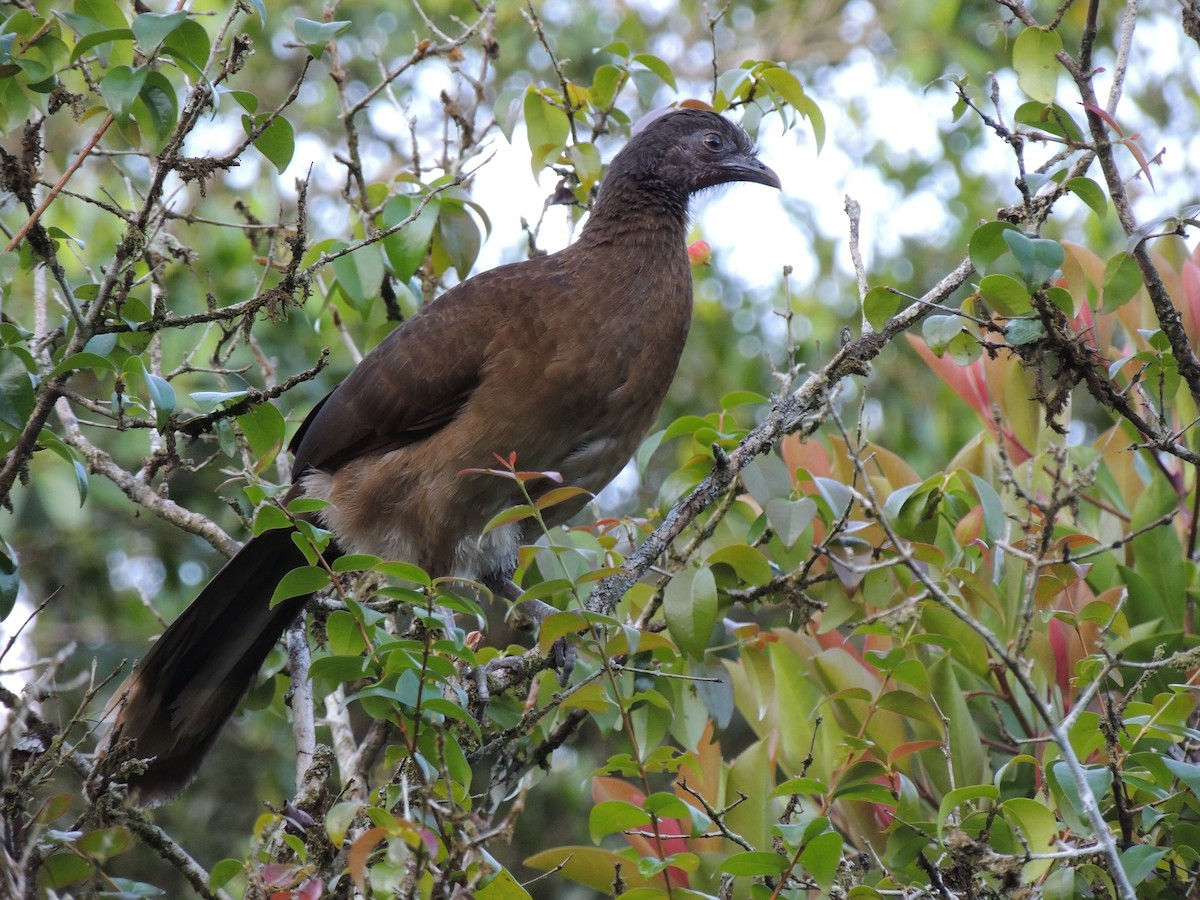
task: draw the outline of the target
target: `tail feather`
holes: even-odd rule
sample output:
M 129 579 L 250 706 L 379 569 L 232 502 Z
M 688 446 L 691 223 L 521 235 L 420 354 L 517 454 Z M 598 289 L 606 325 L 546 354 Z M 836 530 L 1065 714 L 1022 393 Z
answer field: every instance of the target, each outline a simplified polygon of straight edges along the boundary
M 205 755 L 247 692 L 268 653 L 304 607 L 307 597 L 292 598 L 270 608 L 270 598 L 283 575 L 306 562 L 287 529 L 276 529 L 253 538 L 215 576 L 173 624 L 160 636 L 128 680 L 110 736 L 110 744 L 131 739 L 133 756 L 153 759 L 144 773 L 130 780 L 131 799 L 144 804 L 160 803 L 182 790 L 194 777 Z

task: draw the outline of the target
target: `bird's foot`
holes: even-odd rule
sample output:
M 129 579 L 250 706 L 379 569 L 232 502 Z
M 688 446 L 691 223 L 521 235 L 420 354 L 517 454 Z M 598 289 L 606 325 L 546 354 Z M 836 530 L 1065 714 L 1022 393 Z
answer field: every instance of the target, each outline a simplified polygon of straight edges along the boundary
M 556 671 L 559 685 L 564 687 L 568 684 L 577 660 L 576 648 L 565 635 L 554 641 L 550 649 L 549 656 L 550 665 Z M 520 616 L 531 624 L 535 632 L 540 634 L 545 619 L 559 610 L 542 601 L 534 599 L 521 602 L 516 605 L 515 610 Z

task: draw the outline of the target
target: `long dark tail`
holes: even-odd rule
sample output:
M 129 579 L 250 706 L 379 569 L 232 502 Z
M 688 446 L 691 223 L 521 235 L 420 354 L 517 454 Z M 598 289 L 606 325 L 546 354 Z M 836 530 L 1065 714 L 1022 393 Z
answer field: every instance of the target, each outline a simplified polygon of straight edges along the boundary
M 134 758 L 154 757 L 145 773 L 130 780 L 131 799 L 141 804 L 160 803 L 182 790 L 195 775 L 212 744 L 248 690 L 270 650 L 300 612 L 308 597 L 291 598 L 270 609 L 269 601 L 281 577 L 306 561 L 291 539 L 291 529 L 275 529 L 253 538 L 224 566 L 173 624 L 159 637 L 127 682 L 117 718 L 110 733 L 110 747 L 132 738 Z

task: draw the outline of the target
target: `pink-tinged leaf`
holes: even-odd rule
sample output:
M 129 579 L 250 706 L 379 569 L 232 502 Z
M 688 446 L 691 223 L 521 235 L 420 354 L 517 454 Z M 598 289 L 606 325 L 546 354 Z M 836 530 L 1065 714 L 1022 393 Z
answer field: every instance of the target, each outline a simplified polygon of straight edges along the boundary
M 1124 131 L 1113 117 L 1106 111 L 1097 105 L 1088 103 L 1080 104 L 1089 112 L 1094 114 L 1108 124 L 1120 137 L 1124 137 Z
M 268 887 L 279 888 L 287 888 L 295 883 L 299 871 L 298 867 L 292 864 L 266 864 L 261 871 L 261 876 L 264 882 Z
M 526 505 L 519 505 L 496 514 L 484 527 L 483 533 L 487 533 L 502 526 L 530 518 L 535 514 L 533 507 Z
M 580 496 L 593 497 L 591 493 L 583 488 L 575 486 L 565 486 L 553 489 L 538 497 L 535 503 L 537 509 L 542 510 L 576 498 Z
M 1143 152 L 1140 147 L 1136 142 L 1136 134 L 1130 138 L 1120 142 L 1127 148 L 1137 161 L 1150 186 L 1154 188 L 1154 183 L 1148 166 L 1148 162 Z
M 1182 269 L 1182 291 L 1184 299 L 1184 309 L 1190 320 L 1191 329 L 1189 335 L 1194 343 L 1200 335 L 1200 267 L 1192 258 L 1184 261 Z
M 1085 300 L 1081 305 L 1078 312 L 1072 321 L 1072 327 L 1084 340 L 1086 344 L 1098 351 L 1100 346 L 1097 337 L 1095 320 L 1089 302 Z
M 561 484 L 564 480 L 562 474 L 556 471 L 517 471 L 513 474 L 517 480 L 522 483 L 544 479 L 552 481 Z
M 994 363 L 983 357 L 966 366 L 960 366 L 948 359 L 940 358 L 921 340 L 911 335 L 906 335 L 910 344 L 918 354 L 975 412 L 989 432 L 996 436 L 996 423 L 991 413 L 991 399 L 993 392 L 988 383 L 990 376 L 1017 369 L 999 361 Z M 1000 432 L 1008 444 L 1013 459 L 1023 463 L 1033 456 L 1028 449 L 1016 436 L 1008 425 L 1001 425 Z
M 983 362 L 979 360 L 967 366 L 959 366 L 946 357 L 937 357 L 924 341 L 911 335 L 906 335 L 911 346 L 926 363 L 946 384 L 968 404 L 985 423 L 991 423 L 991 401 L 983 371 Z
M 318 900 L 323 894 L 323 884 L 321 880 L 313 878 L 305 882 L 296 892 L 296 896 L 301 900 Z
M 436 858 L 439 848 L 438 838 L 432 831 L 427 828 L 422 827 L 418 829 L 419 836 L 426 850 L 432 858 Z
M 464 468 L 456 473 L 458 477 L 462 477 L 466 475 L 490 475 L 515 480 L 515 474 L 511 471 L 499 469 L 475 468 Z

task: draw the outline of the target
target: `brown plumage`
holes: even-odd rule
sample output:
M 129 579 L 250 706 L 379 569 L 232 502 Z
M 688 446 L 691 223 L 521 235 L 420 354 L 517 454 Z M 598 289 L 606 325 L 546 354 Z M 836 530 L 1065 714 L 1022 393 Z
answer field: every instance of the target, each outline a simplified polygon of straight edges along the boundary
M 522 501 L 510 481 L 461 471 L 495 466 L 495 456 L 514 453 L 522 470 L 560 472 L 565 482 L 597 493 L 621 470 L 653 423 L 677 367 L 690 323 L 692 284 L 685 244 L 688 199 L 695 192 L 724 182 L 749 181 L 779 187 L 778 177 L 758 160 L 744 131 L 712 112 L 683 108 L 650 121 L 613 160 L 587 222 L 573 245 L 558 253 L 500 267 L 458 284 L 388 336 L 310 413 L 292 442 L 297 480 L 288 497 L 307 495 L 331 501 L 317 516 L 337 536 L 333 552 L 366 553 L 416 563 L 431 574 L 470 577 L 503 591 L 516 563 L 516 548 L 527 536 L 516 523 L 479 535 L 493 515 Z M 132 675 L 111 739 L 133 739 L 135 755 L 155 759 L 130 788 L 138 802 L 161 802 L 187 785 L 272 647 L 308 599 L 296 598 L 269 609 L 268 600 L 282 575 L 305 562 L 284 529 L 252 538 L 157 641 Z M 549 507 L 548 522 L 558 525 L 580 509 L 582 501 Z M 533 482 L 534 492 L 556 485 Z

